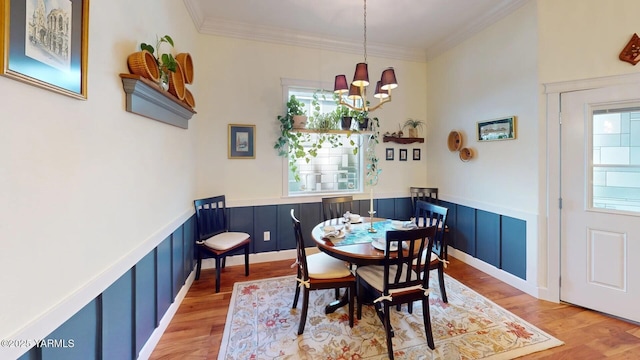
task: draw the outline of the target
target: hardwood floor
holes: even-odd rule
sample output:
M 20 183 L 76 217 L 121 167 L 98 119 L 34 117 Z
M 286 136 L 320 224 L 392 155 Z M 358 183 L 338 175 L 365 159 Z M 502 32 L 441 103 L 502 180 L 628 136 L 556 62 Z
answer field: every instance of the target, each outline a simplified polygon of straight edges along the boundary
M 526 356 L 521 359 L 640 359 L 640 326 L 613 318 L 596 312 L 565 304 L 560 304 L 539 300 L 496 279 L 452 257 L 446 273 L 508 310 L 550 334 L 565 342 L 565 345 Z M 167 329 L 152 354 L 150 359 L 217 359 L 234 281 L 243 281 L 295 274 L 295 269 L 291 268 L 292 260 L 251 264 L 249 277 L 244 277 L 244 266 L 232 266 L 223 270 L 220 293 L 216 294 L 214 288 L 215 271 L 211 269 L 203 270 L 199 281 L 194 282 Z

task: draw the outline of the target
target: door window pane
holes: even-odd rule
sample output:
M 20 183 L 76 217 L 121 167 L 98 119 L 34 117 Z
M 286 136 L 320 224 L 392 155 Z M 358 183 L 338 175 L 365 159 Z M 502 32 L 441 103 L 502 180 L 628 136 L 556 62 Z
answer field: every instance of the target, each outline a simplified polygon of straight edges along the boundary
M 627 212 L 640 212 L 640 107 L 633 108 L 598 110 L 593 112 L 592 135 L 593 154 L 592 169 L 592 208 L 606 209 Z

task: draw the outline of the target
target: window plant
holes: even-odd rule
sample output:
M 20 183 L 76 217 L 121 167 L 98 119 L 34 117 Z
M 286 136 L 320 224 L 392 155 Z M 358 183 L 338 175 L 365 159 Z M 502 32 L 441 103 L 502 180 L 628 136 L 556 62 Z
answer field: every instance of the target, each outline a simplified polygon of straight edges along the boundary
M 365 181 L 369 186 L 373 186 L 377 185 L 379 179 L 379 175 L 382 171 L 379 167 L 379 159 L 376 153 L 376 146 L 379 142 L 379 119 L 376 117 L 370 119 L 371 125 L 372 135 L 370 135 L 365 152 L 366 162 L 366 170 Z
M 309 119 L 308 129 L 315 132 L 301 131 L 295 131 L 293 124 L 293 113 L 304 113 L 304 104 L 299 102 L 293 94 L 287 104 L 287 114 L 276 116 L 280 123 L 280 135 L 274 146 L 280 156 L 284 156 L 288 157 L 290 170 L 294 173 L 294 179 L 298 182 L 301 180 L 299 175 L 297 163 L 299 159 L 304 159 L 308 163 L 317 156 L 319 150 L 326 146 L 335 147 L 342 146 L 342 138 L 340 134 L 331 131 L 338 128 L 339 115 L 337 111 L 322 113 L 319 101 L 320 97 L 326 98 L 324 94 L 319 96 L 320 91 L 316 91 L 313 95 L 311 106 L 313 111 L 313 115 Z M 352 145 L 355 143 L 351 140 Z M 353 151 L 356 152 L 357 148 Z

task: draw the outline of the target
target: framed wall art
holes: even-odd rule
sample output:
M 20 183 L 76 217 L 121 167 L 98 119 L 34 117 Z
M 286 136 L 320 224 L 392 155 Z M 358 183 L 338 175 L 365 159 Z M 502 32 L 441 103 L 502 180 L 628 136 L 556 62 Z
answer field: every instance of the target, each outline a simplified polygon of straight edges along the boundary
M 402 161 L 407 161 L 408 152 L 407 149 L 400 149 L 399 152 L 399 160 Z
M 394 148 L 386 148 L 386 160 L 394 160 Z
M 87 63 L 89 7 L 89 0 L 54 1 L 50 0 L 0 0 L 0 18 L 2 22 L 0 29 L 0 74 L 24 82 L 79 99 L 87 99 Z
M 413 160 L 420 160 L 421 156 L 421 149 L 417 148 L 414 148 L 413 151 Z
M 228 158 L 233 159 L 255 159 L 255 125 L 233 124 L 228 124 Z
M 506 140 L 511 140 L 516 138 L 516 116 L 503 118 L 480 122 L 477 123 L 477 141 L 483 141 Z

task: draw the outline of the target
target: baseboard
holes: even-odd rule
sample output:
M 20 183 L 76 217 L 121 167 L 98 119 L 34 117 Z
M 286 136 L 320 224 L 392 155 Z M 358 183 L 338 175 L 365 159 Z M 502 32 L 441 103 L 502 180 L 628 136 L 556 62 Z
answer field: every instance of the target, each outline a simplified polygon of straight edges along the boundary
M 176 313 L 194 281 L 195 277 L 195 271 L 192 270 L 173 302 L 169 307 L 160 321 L 159 325 L 155 329 L 143 347 L 138 355 L 138 359 L 149 359 L 153 351 Z
M 532 296 L 539 298 L 539 290 L 530 286 L 527 281 L 517 277 L 507 272 L 470 255 L 449 246 L 447 254 L 491 276 Z

